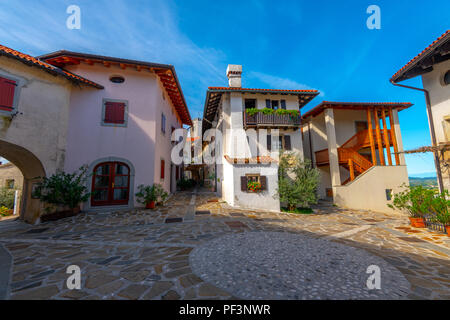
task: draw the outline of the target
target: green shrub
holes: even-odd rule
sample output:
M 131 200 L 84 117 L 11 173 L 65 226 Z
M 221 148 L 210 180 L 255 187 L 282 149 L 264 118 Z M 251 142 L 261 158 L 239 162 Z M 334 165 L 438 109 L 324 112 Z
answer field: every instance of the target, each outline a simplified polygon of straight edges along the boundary
M 91 194 L 91 193 L 87 191 L 86 182 L 89 175 L 87 174 L 88 168 L 87 166 L 83 166 L 74 173 L 70 174 L 63 172 L 59 172 L 49 177 L 43 177 L 41 182 L 37 184 L 34 194 L 34 196 L 38 198 L 45 203 L 57 206 L 67 206 L 71 208 L 76 208 L 79 204 L 88 200 Z
M 408 186 L 404 184 L 401 186 L 405 189 L 393 195 L 393 200 L 392 204 L 387 204 L 390 208 L 399 210 L 408 213 L 411 217 L 416 218 L 424 217 L 428 215 L 432 215 L 432 219 L 440 221 L 441 223 L 448 224 L 449 206 L 450 206 L 449 195 L 447 191 L 440 193 L 433 189 L 425 188 L 422 186 Z
M 13 214 L 13 209 L 9 208 L 5 206 L 0 206 L 0 216 L 4 216 L 3 217 L 9 216 Z
M 274 112 L 274 110 L 270 108 L 262 108 L 264 109 L 260 109 L 260 113 L 261 112 L 265 115 L 273 114 Z
M 284 202 L 288 204 L 288 211 L 295 211 L 296 207 L 309 208 L 311 204 L 316 204 L 318 201 L 317 191 L 320 179 L 320 173 L 316 168 L 312 168 L 310 161 L 306 160 L 302 161 L 298 155 L 294 153 L 284 153 L 280 155 L 279 172 L 279 183 L 277 191 L 277 196 L 281 202 Z
M 14 207 L 15 193 L 16 190 L 14 189 L 10 189 L 5 187 L 1 187 L 3 188 L 0 188 L 0 206 L 3 206 L 8 208 L 11 209 Z
M 139 185 L 138 188 L 138 192 L 135 194 L 137 198 L 137 201 L 142 204 L 147 204 L 153 201 L 157 202 L 160 201 L 164 202 L 167 198 L 168 194 L 164 189 L 161 184 L 153 184 L 152 186 L 146 185 Z
M 259 112 L 260 110 L 256 108 L 249 108 L 245 110 L 248 115 L 252 116 Z

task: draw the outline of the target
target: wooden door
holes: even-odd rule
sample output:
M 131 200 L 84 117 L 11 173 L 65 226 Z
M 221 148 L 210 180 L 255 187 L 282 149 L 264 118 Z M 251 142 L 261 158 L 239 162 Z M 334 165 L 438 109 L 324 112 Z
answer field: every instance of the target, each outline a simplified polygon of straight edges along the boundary
M 125 163 L 119 162 L 105 162 L 96 166 L 93 173 L 92 182 L 92 187 L 91 206 L 120 205 L 128 204 L 130 183 L 130 172 L 129 168 Z

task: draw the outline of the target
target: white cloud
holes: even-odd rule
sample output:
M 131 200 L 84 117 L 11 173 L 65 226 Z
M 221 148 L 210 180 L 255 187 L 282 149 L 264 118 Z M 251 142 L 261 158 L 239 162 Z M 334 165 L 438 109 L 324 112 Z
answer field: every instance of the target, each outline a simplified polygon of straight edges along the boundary
M 26 1 L 0 2 L 0 34 L 1 44 L 8 45 L 15 49 L 34 55 L 38 55 L 62 49 L 132 59 L 171 64 L 175 66 L 189 107 L 194 114 L 203 109 L 203 104 L 206 88 L 211 85 L 220 85 L 226 83 L 225 70 L 225 55 L 222 51 L 212 48 L 198 46 L 180 29 L 176 5 L 169 1 L 159 0 L 142 3 L 118 0 L 81 2 L 77 3 L 81 9 L 81 30 L 69 30 L 66 26 L 67 13 L 66 9 L 73 1 L 56 2 L 44 1 Z
M 267 85 L 272 89 L 279 89 L 300 90 L 318 90 L 309 86 L 288 78 L 284 78 L 264 73 L 252 71 L 247 74 L 250 79 L 255 79 Z M 319 96 L 323 97 L 325 92 L 320 92 Z

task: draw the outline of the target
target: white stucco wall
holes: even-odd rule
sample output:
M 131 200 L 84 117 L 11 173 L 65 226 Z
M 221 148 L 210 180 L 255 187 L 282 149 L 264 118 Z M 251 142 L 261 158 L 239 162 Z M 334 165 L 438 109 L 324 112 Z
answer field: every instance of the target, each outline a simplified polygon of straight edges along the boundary
M 136 187 L 141 184 L 162 183 L 166 190 L 170 192 L 170 167 L 171 161 L 170 154 L 172 146 L 171 141 L 171 127 L 180 128 L 181 126 L 170 100 L 163 89 L 157 76 L 147 71 L 139 71 L 129 68 L 123 70 L 117 66 L 106 67 L 99 65 L 89 65 L 82 63 L 67 69 L 105 86 L 104 90 L 85 89 L 73 91 L 71 99 L 66 170 L 70 172 L 85 164 L 90 165 L 100 159 L 125 159 L 131 163 L 135 171 L 134 183 L 130 191 L 130 199 L 129 206 L 139 205 L 134 198 Z M 104 98 L 109 99 L 126 100 L 128 104 L 128 118 L 126 127 L 101 126 L 102 116 L 102 102 Z M 125 82 L 121 84 L 112 83 L 109 79 L 113 75 L 120 75 L 125 78 Z M 163 111 L 166 118 L 166 131 L 164 135 L 161 131 L 161 115 Z M 160 179 L 161 158 L 165 160 L 165 180 Z
M 31 198 L 32 185 L 36 182 L 36 177 L 54 174 L 58 170 L 63 170 L 66 157 L 67 133 L 70 94 L 73 84 L 67 78 L 52 75 L 36 67 L 29 66 L 10 58 L 0 57 L 0 76 L 14 80 L 17 84 L 14 104 L 16 115 L 11 119 L 11 113 L 4 111 L 0 112 L 0 155 L 14 163 L 21 171 L 24 176 L 23 196 L 21 217 L 27 221 L 34 223 L 43 212 L 43 207 L 39 200 Z
M 344 186 L 339 186 L 334 188 L 334 203 L 343 208 L 377 211 L 375 212 L 393 213 L 397 212 L 388 207 L 387 204 L 393 202 L 386 199 L 386 189 L 390 189 L 395 193 L 402 189 L 400 186 L 404 183 L 408 184 L 408 176 L 406 166 L 375 166 L 366 171 L 364 174 L 359 176 L 353 181 Z
M 433 71 L 422 75 L 423 87 L 430 92 L 430 100 L 437 143 L 450 142 L 450 85 L 444 85 L 443 78 L 446 72 L 450 70 L 450 59 L 441 63 L 433 65 Z M 447 151 L 444 157 L 445 159 L 441 165 L 441 169 L 444 187 L 445 189 L 450 190 L 450 151 Z M 447 165 L 445 167 L 445 160 Z
M 252 165 L 248 164 L 246 165 L 233 165 L 233 184 L 234 194 L 233 201 L 228 204 L 239 207 L 273 211 L 280 211 L 280 201 L 275 197 L 278 186 L 278 165 L 274 164 L 270 165 L 262 165 L 258 164 Z M 241 191 L 241 186 L 240 177 L 247 174 L 257 174 L 267 177 L 267 190 L 259 193 L 250 193 Z

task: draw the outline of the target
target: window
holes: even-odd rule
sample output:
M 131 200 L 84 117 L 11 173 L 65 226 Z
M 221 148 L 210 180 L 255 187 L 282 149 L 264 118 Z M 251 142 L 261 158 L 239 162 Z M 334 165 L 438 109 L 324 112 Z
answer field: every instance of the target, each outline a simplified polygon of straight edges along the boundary
M 272 99 L 271 104 L 272 109 L 277 110 L 279 107 L 279 101 L 277 100 L 273 100 Z
M 115 83 L 119 84 L 124 82 L 125 81 L 124 77 L 120 76 L 111 76 L 109 80 L 114 83 Z
M 281 109 L 287 110 L 286 109 L 286 100 L 281 100 Z
M 443 81 L 444 83 L 444 85 L 449 85 L 450 83 L 450 70 L 449 70 L 445 73 Z
M 14 98 L 16 86 L 16 81 L 1 77 L 0 78 L 0 110 L 8 111 L 12 111 L 14 108 Z
M 161 170 L 160 175 L 160 179 L 163 180 L 164 180 L 165 176 L 165 160 L 163 159 L 161 159 L 161 163 L 160 170 Z
M 277 140 L 272 141 L 272 137 L 271 135 L 267 135 L 267 151 L 271 151 L 273 147 L 274 152 L 276 150 L 283 150 L 288 151 L 292 150 L 291 141 L 291 139 L 290 135 L 279 135 Z
M 388 201 L 392 200 L 392 189 L 385 189 L 386 197 L 386 198 Z
M 261 184 L 261 191 L 267 190 L 267 178 L 266 176 L 262 176 L 259 174 L 246 174 L 245 176 L 241 176 L 241 191 L 244 192 L 249 192 L 248 183 L 251 182 L 256 182 Z
M 165 131 L 166 123 L 166 118 L 163 112 L 161 115 L 161 130 L 164 135 L 166 131 L 166 129 Z
M 117 100 L 104 99 L 103 104 L 103 112 L 102 125 L 111 126 L 123 126 L 123 127 L 127 126 L 128 105 L 127 101 Z
M 244 105 L 245 103 L 245 109 L 254 108 L 256 108 L 256 99 L 245 99 Z
M 15 184 L 15 180 L 13 179 L 7 179 L 6 182 L 6 188 L 10 189 L 14 189 Z

